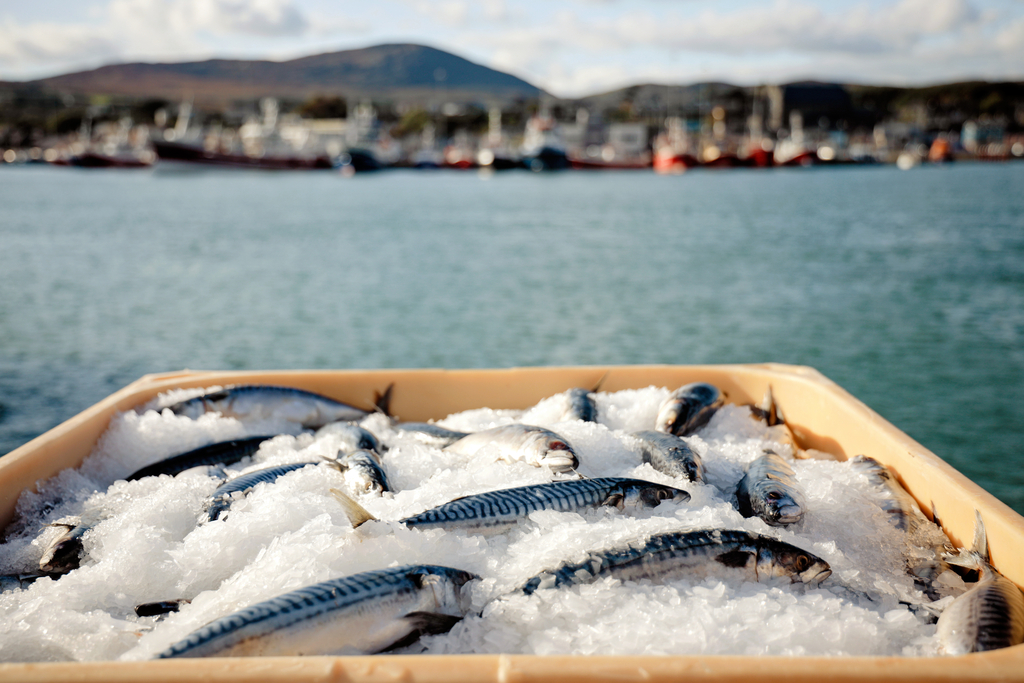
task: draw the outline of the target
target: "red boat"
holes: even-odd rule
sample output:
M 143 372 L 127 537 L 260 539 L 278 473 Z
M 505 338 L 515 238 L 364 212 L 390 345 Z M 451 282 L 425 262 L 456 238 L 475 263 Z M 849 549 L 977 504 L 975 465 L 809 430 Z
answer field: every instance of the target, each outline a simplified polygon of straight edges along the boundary
M 246 155 L 209 151 L 202 148 L 180 143 L 154 140 L 153 145 L 160 160 L 210 167 L 225 168 L 238 168 L 268 170 L 308 170 L 333 169 L 332 160 L 325 155 L 310 157 L 284 156 L 271 156 L 253 157 Z
M 668 148 L 656 150 L 653 159 L 653 167 L 656 172 L 664 174 L 681 173 L 688 169 L 697 167 L 701 165 L 699 161 L 692 155 L 685 153 L 677 153 Z

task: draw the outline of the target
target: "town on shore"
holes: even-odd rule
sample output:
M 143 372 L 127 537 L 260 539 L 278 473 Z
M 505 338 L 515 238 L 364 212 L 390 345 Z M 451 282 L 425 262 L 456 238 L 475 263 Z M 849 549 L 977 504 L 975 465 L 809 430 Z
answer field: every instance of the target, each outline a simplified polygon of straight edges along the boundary
M 637 86 L 575 101 L 544 94 L 489 103 L 440 97 L 394 101 L 322 93 L 300 100 L 266 97 L 234 100 L 227 106 L 209 107 L 189 99 L 87 96 L 22 88 L 0 88 L 0 158 L 5 163 L 40 163 L 87 167 L 148 167 L 157 163 L 171 166 L 276 169 L 339 169 L 350 172 L 395 168 L 584 169 L 647 169 L 670 174 L 693 168 L 808 166 L 844 164 L 896 164 L 904 169 L 932 161 L 1024 159 L 1024 84 L 954 84 L 914 90 L 807 82 L 773 86 L 741 87 L 712 83 L 681 87 Z

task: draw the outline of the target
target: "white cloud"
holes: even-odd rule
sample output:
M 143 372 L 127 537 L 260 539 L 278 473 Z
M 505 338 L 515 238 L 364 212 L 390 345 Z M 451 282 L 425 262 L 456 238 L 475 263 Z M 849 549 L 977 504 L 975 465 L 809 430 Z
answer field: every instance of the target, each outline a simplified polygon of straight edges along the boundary
M 88 27 L 50 23 L 38 23 L 27 26 L 18 25 L 11 22 L 0 23 L 0 65 L 17 68 L 27 64 L 53 62 L 63 62 L 78 59 L 87 54 L 95 59 L 108 59 L 116 55 L 118 50 L 116 43 L 101 35 Z
M 267 37 L 302 35 L 310 24 L 291 0 L 160 0 L 112 0 L 108 12 L 113 24 L 144 31 L 147 35 L 159 27 L 183 34 L 206 32 L 215 35 L 245 35 Z
M 98 10 L 78 13 L 78 23 L 0 20 L 0 79 L 18 72 L 32 76 L 91 67 L 103 62 L 144 59 L 177 61 L 215 56 L 293 57 L 316 52 L 388 42 L 418 42 L 450 50 L 478 62 L 513 73 L 555 93 L 573 96 L 640 82 L 684 83 L 711 78 L 744 83 L 805 77 L 884 82 L 939 81 L 962 77 L 1021 78 L 1024 74 L 1024 10 L 989 0 L 857 0 L 833 6 L 822 0 L 735 0 L 727 4 L 708 0 L 678 1 L 508 0 L 386 0 L 339 9 L 331 0 L 102 0 Z
M 112 0 L 106 6 L 90 14 L 90 24 L 62 24 L 54 22 L 19 24 L 10 20 L 0 25 L 0 66 L 34 75 L 43 67 L 52 73 L 66 68 L 89 68 L 104 63 L 134 59 L 161 59 L 176 60 L 207 57 L 216 53 L 218 44 L 210 39 L 284 38 L 301 36 L 310 32 L 311 24 L 293 0 Z

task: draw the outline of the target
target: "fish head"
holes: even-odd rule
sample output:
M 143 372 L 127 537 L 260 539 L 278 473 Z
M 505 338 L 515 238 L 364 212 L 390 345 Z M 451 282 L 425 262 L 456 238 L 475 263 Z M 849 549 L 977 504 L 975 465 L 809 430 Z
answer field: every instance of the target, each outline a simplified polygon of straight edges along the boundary
M 432 566 L 422 566 L 413 570 L 408 576 L 420 590 L 429 592 L 432 596 L 435 607 L 439 612 L 461 616 L 467 613 L 471 605 L 471 597 L 468 592 L 463 590 L 465 585 L 469 582 L 480 577 L 470 572 L 450 567 Z
M 766 488 L 763 494 L 765 509 L 764 519 L 769 524 L 775 526 L 789 525 L 802 520 L 803 510 L 802 505 L 786 487 L 771 485 Z
M 696 457 L 690 457 L 684 458 L 681 462 L 683 468 L 689 481 L 696 482 L 705 482 L 705 475 L 702 461 Z
M 674 435 L 677 424 L 681 421 L 681 413 L 684 407 L 682 403 L 671 397 L 664 402 L 659 410 L 656 420 L 655 427 L 655 431 Z
M 575 470 L 579 464 L 579 460 L 575 452 L 569 444 L 561 439 L 552 438 L 546 440 L 543 444 L 539 460 L 539 464 L 548 466 L 554 473 L 566 473 Z
M 636 481 L 629 481 L 615 488 L 619 489 L 609 497 L 609 503 L 614 505 L 620 509 L 627 507 L 636 508 L 649 508 L 658 506 L 662 501 L 669 500 L 679 502 L 686 502 L 690 500 L 690 495 L 687 491 L 669 486 L 650 482 Z
M 39 567 L 41 571 L 54 574 L 65 574 L 79 567 L 84 548 L 81 536 L 72 536 L 68 534 L 58 539 L 47 551 L 40 560 Z
M 807 551 L 780 541 L 772 541 L 760 549 L 758 555 L 757 574 L 760 581 L 770 577 L 787 578 L 792 582 L 813 583 L 819 583 L 832 574 L 830 565 L 824 560 Z
M 708 423 L 718 408 L 724 405 L 724 394 L 712 385 L 704 383 L 694 383 L 677 389 L 662 405 L 656 419 L 655 431 L 684 436 L 692 433 Z
M 691 402 L 696 405 L 717 408 L 724 404 L 724 393 L 720 391 L 716 386 L 707 383 L 700 382 L 687 385 L 677 392 L 679 395 L 684 396 Z

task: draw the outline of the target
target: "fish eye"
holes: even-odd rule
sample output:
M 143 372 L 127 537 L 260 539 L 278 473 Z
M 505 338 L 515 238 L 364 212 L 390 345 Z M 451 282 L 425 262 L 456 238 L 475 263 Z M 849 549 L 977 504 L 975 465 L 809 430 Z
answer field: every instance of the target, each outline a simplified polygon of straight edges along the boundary
M 796 568 L 799 572 L 805 570 L 810 564 L 810 559 L 805 555 L 800 555 L 796 557 L 795 564 Z
M 571 449 L 569 447 L 566 443 L 559 441 L 553 441 L 548 445 L 549 450 L 563 450 L 567 451 Z
M 775 491 L 772 491 L 766 494 L 768 495 L 766 497 L 770 500 L 774 500 L 772 501 L 778 500 L 782 497 L 781 494 Z

